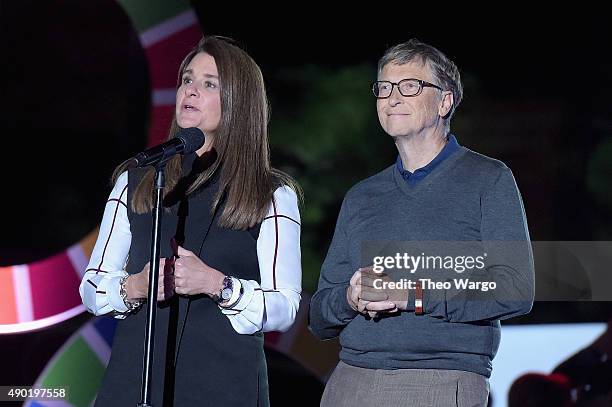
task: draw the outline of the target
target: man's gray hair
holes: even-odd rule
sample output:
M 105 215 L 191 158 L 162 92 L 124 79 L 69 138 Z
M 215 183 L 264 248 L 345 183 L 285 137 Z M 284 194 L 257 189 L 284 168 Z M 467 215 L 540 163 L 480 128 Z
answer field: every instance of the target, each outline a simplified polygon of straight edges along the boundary
M 456 108 L 462 100 L 463 90 L 459 71 L 455 63 L 440 51 L 434 47 L 424 43 L 416 39 L 411 39 L 406 42 L 393 46 L 386 51 L 378 63 L 378 76 L 380 76 L 384 67 L 390 63 L 401 65 L 414 61 L 418 61 L 429 67 L 432 74 L 437 85 L 444 89 L 452 92 L 454 100 L 453 106 L 446 117 L 449 121 Z

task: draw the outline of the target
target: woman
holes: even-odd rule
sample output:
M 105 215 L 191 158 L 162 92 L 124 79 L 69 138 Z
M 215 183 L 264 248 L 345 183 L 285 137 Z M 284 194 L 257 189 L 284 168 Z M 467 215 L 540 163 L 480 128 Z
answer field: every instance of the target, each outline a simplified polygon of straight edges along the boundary
M 167 165 L 163 216 L 161 257 L 179 256 L 173 262 L 161 260 L 152 383 L 152 404 L 156 406 L 218 405 L 239 406 L 268 404 L 267 380 L 262 331 L 286 331 L 293 322 L 299 306 L 301 287 L 301 272 L 299 243 L 300 225 L 296 191 L 301 191 L 290 177 L 271 168 L 267 135 L 267 101 L 261 71 L 248 54 L 223 37 L 207 36 L 186 57 L 180 67 L 175 114 L 170 133 L 171 138 L 182 128 L 197 127 L 206 134 L 205 144 L 194 154 L 174 157 Z M 147 309 L 141 306 L 147 295 L 149 268 L 151 218 L 153 202 L 153 172 L 152 168 L 125 171 L 126 163 L 115 170 L 115 185 L 106 206 L 98 238 L 80 288 L 81 297 L 88 310 L 96 315 L 111 314 L 120 319 L 116 331 L 111 358 L 95 406 L 135 406 L 140 397 L 144 329 Z M 171 238 L 178 242 L 177 254 L 171 248 Z

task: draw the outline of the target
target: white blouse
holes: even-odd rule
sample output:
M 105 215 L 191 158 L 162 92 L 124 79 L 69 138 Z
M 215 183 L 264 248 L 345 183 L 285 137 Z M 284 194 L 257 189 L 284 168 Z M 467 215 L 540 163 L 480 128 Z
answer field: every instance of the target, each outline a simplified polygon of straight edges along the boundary
M 226 315 L 234 329 L 241 334 L 250 334 L 260 331 L 287 331 L 295 320 L 301 296 L 300 218 L 296 194 L 291 188 L 284 186 L 274 191 L 274 199 L 262 224 L 257 242 L 257 253 L 261 279 L 261 284 L 253 280 L 234 279 L 243 289 L 242 299 L 229 308 L 219 307 L 221 312 Z M 97 240 L 79 289 L 82 300 L 88 311 L 96 315 L 111 314 L 120 319 L 127 318 L 127 309 L 119 293 L 119 283 L 121 278 L 127 275 L 126 266 L 132 237 L 127 209 L 127 173 L 123 173 L 118 179 L 107 201 Z M 234 286 L 234 293 L 241 288 Z

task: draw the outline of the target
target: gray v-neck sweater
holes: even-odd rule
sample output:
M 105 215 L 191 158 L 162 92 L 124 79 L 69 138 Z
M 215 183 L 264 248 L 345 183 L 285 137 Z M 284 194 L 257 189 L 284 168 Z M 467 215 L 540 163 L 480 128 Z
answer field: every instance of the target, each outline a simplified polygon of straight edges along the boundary
M 500 342 L 500 320 L 529 312 L 533 303 L 534 283 L 533 259 L 523 204 L 511 171 L 501 162 L 461 147 L 458 151 L 443 161 L 419 183 L 408 186 L 395 164 L 356 185 L 347 193 L 341 208 L 332 242 L 321 271 L 318 289 L 311 300 L 310 329 L 318 338 L 327 339 L 340 336 L 341 349 L 340 358 L 350 365 L 379 369 L 419 368 L 424 369 L 451 369 L 475 372 L 490 377 L 492 361 Z M 362 264 L 362 243 L 367 241 L 436 241 L 515 242 L 513 254 L 490 264 L 486 272 L 502 285 L 500 289 L 481 294 L 477 299 L 424 290 L 424 315 L 415 315 L 413 301 L 409 301 L 409 310 L 393 317 L 371 319 L 351 309 L 345 296 L 350 279 L 357 269 L 371 264 Z

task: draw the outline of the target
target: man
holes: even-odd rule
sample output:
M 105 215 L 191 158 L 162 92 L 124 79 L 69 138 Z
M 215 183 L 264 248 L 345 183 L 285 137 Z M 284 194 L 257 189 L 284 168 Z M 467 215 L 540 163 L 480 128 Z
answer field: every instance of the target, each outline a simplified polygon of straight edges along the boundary
M 327 384 L 321 406 L 486 406 L 492 362 L 500 341 L 500 320 L 529 312 L 533 302 L 533 262 L 523 204 L 511 171 L 501 162 L 481 155 L 461 146 L 450 132 L 450 120 L 462 97 L 462 87 L 458 70 L 454 63 L 434 47 L 413 39 L 388 49 L 378 64 L 378 79 L 373 86 L 380 125 L 395 143 L 399 153 L 397 163 L 352 187 L 343 201 L 332 242 L 321 271 L 318 289 L 311 301 L 310 330 L 322 340 L 340 336 L 340 361 Z M 412 282 L 399 298 L 374 283 L 386 275 L 373 273 L 372 261 L 362 260 L 364 242 L 382 240 L 396 242 L 476 242 L 484 247 L 486 268 L 481 274 L 497 284 L 497 288 L 472 295 L 463 290 L 431 289 L 420 281 Z

